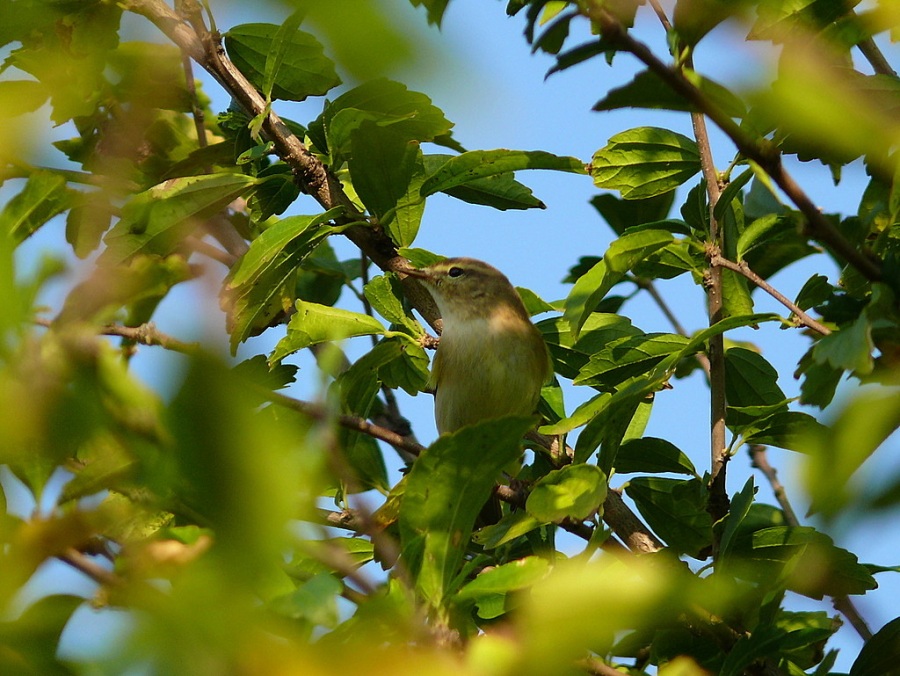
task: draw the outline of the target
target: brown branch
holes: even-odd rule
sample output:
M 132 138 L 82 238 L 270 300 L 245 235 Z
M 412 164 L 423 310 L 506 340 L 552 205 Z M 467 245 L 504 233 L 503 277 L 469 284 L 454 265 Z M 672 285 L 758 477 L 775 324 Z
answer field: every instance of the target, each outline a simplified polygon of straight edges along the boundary
M 873 38 L 869 37 L 862 41 L 856 45 L 872 67 L 876 74 L 885 75 L 896 77 L 897 74 L 878 47 Z
M 830 335 L 832 331 L 811 317 L 752 270 L 745 260 L 737 263 L 724 257 L 718 252 L 713 252 L 710 259 L 712 265 L 726 268 L 740 274 L 777 300 L 794 314 L 800 323 L 824 336 Z
M 642 62 L 674 91 L 684 97 L 701 113 L 713 121 L 731 140 L 743 156 L 756 162 L 773 180 L 805 216 L 812 236 L 828 246 L 869 280 L 879 281 L 883 278 L 880 262 L 868 252 L 857 249 L 825 216 L 782 166 L 781 154 L 777 147 L 765 139 L 756 137 L 747 132 L 707 97 L 678 69 L 670 67 L 662 61 L 644 44 L 632 37 L 618 19 L 605 9 L 601 3 L 594 1 L 589 6 L 585 14 L 599 26 L 602 34 L 607 41 L 623 50 L 631 53 Z
M 724 335 L 718 334 L 709 339 L 710 431 L 710 472 L 708 508 L 714 523 L 728 514 L 729 504 L 726 483 L 726 471 L 729 455 L 726 443 L 726 413 Z M 699 112 L 691 112 L 691 118 L 700 158 L 701 169 L 706 182 L 709 205 L 709 240 L 713 247 L 719 248 L 723 237 L 714 211 L 721 193 L 718 175 L 713 162 L 712 153 L 704 115 Z M 717 324 L 724 316 L 724 297 L 722 271 L 708 259 L 710 264 L 707 272 L 706 283 L 708 317 L 710 326 Z
M 343 224 L 356 223 L 343 230 L 343 234 L 383 270 L 401 272 L 408 267 L 408 262 L 397 253 L 397 248 L 381 227 L 357 224 L 363 219 L 350 199 L 344 192 L 339 180 L 290 130 L 280 117 L 268 107 L 265 99 L 229 59 L 217 34 L 206 30 L 201 21 L 193 21 L 193 27 L 161 0 L 124 0 L 124 8 L 148 19 L 173 42 L 216 79 L 250 117 L 265 114 L 262 126 L 262 134 L 273 142 L 276 154 L 292 169 L 295 178 L 302 190 L 315 198 L 324 209 L 341 206 L 346 210 L 339 222 Z M 413 306 L 433 327 L 438 322 L 439 313 L 432 297 L 418 280 L 407 277 L 402 280 L 405 293 Z M 181 9 L 188 17 L 196 17 L 200 14 L 197 0 L 182 0 Z
M 184 240 L 188 247 L 197 252 L 230 268 L 236 263 L 237 257 L 228 252 L 208 243 L 196 236 L 189 236 Z
M 623 500 L 620 489 L 609 489 L 603 506 L 604 510 L 603 518 L 617 536 L 622 539 L 630 550 L 636 553 L 647 554 L 659 551 L 665 547 L 635 515 Z
M 748 449 L 751 459 L 751 466 L 761 471 L 768 481 L 777 501 L 784 512 L 785 522 L 791 526 L 800 526 L 801 523 L 790 503 L 784 487 L 779 480 L 776 471 L 768 461 L 766 447 L 758 444 L 752 444 Z M 861 638 L 865 641 L 871 639 L 873 634 L 867 623 L 849 597 L 845 595 L 832 597 L 832 602 L 835 609 L 846 617 Z
M 59 560 L 67 564 L 103 586 L 110 587 L 118 586 L 122 584 L 121 578 L 113 572 L 97 564 L 81 552 L 74 548 L 69 548 L 64 552 L 56 556 Z
M 347 414 L 341 414 L 334 417 L 338 424 L 344 428 L 359 432 L 385 442 L 397 449 L 413 456 L 418 456 L 424 450 L 424 446 L 408 439 L 384 427 L 371 423 L 363 418 Z M 256 387 L 256 391 L 272 403 L 297 411 L 317 420 L 323 421 L 333 418 L 326 408 L 312 403 L 296 399 L 280 393 L 272 391 L 262 387 Z
M 200 349 L 199 344 L 183 342 L 158 330 L 153 322 L 149 322 L 135 327 L 115 325 L 106 325 L 99 328 L 98 335 L 121 337 L 132 342 L 149 346 L 159 346 L 177 352 L 189 355 L 198 353 Z M 35 318 L 32 323 L 47 328 L 52 328 L 53 321 L 41 318 Z
M 609 665 L 597 658 L 592 657 L 581 660 L 578 664 L 584 671 L 593 676 L 624 676 L 625 673 Z
M 773 491 L 775 497 L 785 515 L 785 519 L 788 525 L 799 526 L 800 522 L 789 501 L 784 487 L 778 479 L 776 470 L 768 463 L 766 447 L 758 444 L 751 444 L 748 449 L 751 460 L 751 466 L 761 471 L 768 481 Z

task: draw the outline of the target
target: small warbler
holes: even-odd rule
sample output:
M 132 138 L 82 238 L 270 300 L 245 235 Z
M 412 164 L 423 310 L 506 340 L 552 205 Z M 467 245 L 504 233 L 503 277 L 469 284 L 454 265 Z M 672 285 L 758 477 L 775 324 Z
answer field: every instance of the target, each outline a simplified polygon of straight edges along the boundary
M 431 384 L 435 391 L 435 419 L 439 434 L 453 432 L 464 426 L 499 417 L 532 414 L 536 409 L 542 385 L 550 379 L 552 370 L 549 354 L 540 332 L 532 323 L 521 299 L 509 280 L 498 270 L 484 262 L 469 258 L 451 258 L 417 270 L 412 268 L 407 274 L 421 279 L 434 298 L 442 316 L 443 328 L 439 345 L 432 365 Z

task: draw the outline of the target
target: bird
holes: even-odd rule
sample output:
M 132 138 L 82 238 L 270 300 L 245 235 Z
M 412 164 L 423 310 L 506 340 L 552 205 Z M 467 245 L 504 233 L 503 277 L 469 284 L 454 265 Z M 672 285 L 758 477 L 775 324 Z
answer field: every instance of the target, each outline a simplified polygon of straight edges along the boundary
M 435 395 L 435 421 L 439 434 L 453 433 L 463 427 L 487 420 L 509 416 L 528 416 L 536 411 L 542 385 L 549 381 L 553 372 L 548 350 L 540 332 L 532 322 L 519 294 L 504 274 L 490 264 L 471 258 L 459 257 L 446 259 L 420 269 L 409 269 L 408 274 L 421 280 L 434 299 L 442 316 L 443 329 L 432 367 L 430 383 Z

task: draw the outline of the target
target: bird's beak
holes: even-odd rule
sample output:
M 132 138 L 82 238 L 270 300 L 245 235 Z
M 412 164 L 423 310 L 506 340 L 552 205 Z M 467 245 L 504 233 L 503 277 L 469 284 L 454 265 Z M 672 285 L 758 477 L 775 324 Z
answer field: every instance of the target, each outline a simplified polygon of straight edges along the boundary
M 432 280 L 432 275 L 424 270 L 409 267 L 400 271 L 409 276 L 425 280 Z

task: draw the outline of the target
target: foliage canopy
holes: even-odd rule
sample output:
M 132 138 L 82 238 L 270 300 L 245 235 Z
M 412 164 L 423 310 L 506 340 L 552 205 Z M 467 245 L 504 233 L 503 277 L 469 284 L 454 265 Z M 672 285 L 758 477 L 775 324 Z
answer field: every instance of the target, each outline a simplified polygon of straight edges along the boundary
M 597 92 L 596 113 L 627 108 L 673 111 L 691 118 L 694 136 L 651 125 L 622 130 L 578 159 L 536 150 L 463 148 L 453 136 L 453 124 L 428 96 L 378 73 L 398 41 L 362 65 L 349 46 L 365 22 L 391 23 L 374 5 L 353 20 L 341 3 L 302 3 L 280 24 L 254 23 L 218 28 L 206 3 L 148 0 L 0 1 L 0 91 L 5 127 L 0 133 L 0 455 L 5 474 L 0 532 L 0 672 L 45 674 L 101 671 L 321 673 L 378 667 L 389 673 L 830 674 L 837 656 L 828 643 L 842 622 L 826 610 L 792 610 L 791 597 L 829 598 L 865 640 L 850 675 L 899 673 L 900 617 L 872 634 L 850 600 L 899 568 L 864 564 L 819 528 L 799 522 L 782 490 L 775 506 L 759 501 L 753 476 L 731 496 L 724 485 L 729 459 L 744 447 L 775 489 L 767 445 L 805 454 L 803 485 L 821 525 L 847 514 L 860 518 L 898 507 L 900 476 L 889 477 L 879 493 L 861 491 L 854 474 L 900 425 L 900 125 L 900 81 L 879 47 L 900 35 L 897 3 L 836 0 L 679 0 L 668 11 L 653 0 L 508 0 L 507 13 L 520 16 L 528 43 L 556 58 L 551 74 L 594 60 L 637 59 L 643 69 L 624 86 Z M 401 270 L 438 257 L 414 246 L 428 199 L 442 193 L 482 209 L 523 210 L 545 207 L 522 181 L 528 169 L 561 172 L 599 188 L 593 205 L 614 236 L 607 251 L 566 262 L 571 291 L 557 303 L 521 290 L 551 351 L 557 380 L 543 391 L 540 434 L 528 434 L 533 419 L 488 421 L 420 446 L 400 413 L 394 391 L 415 395 L 427 389 L 429 334 L 440 318 L 423 287 Z M 133 623 L 125 641 L 93 665 L 74 663 L 57 654 L 62 632 L 84 600 L 74 593 L 47 595 L 16 613 L 17 598 L 37 570 L 56 559 L 96 582 L 95 607 L 127 610 Z M 251 336 L 277 335 L 273 350 L 236 363 L 207 346 L 163 334 L 151 323 L 160 305 L 180 285 L 204 286 L 216 261 L 228 269 L 215 280 L 232 356 Z M 670 440 L 644 435 L 655 398 L 699 368 L 709 381 L 710 464 L 700 468 Z M 736 92 L 694 70 L 693 51 L 725 22 L 769 48 L 779 65 L 763 88 Z M 682 275 L 706 291 L 709 325 L 699 331 L 643 332 L 625 314 L 628 299 Z M 839 182 L 843 166 L 863 162 L 869 179 L 855 214 L 823 214 L 785 167 L 787 158 L 824 163 Z M 18 247 L 53 220 L 65 219 L 65 242 L 92 270 L 55 308 L 42 307 L 43 291 L 63 264 L 54 258 L 26 266 Z M 779 372 L 753 345 L 730 340 L 731 331 L 747 326 L 794 335 L 809 345 L 794 374 Z M 179 354 L 177 386 L 166 394 L 143 385 L 130 367 L 138 348 Z M 768 280 L 802 260 L 814 260 L 818 271 L 794 299 L 785 298 Z M 4 507 L 16 483 L 49 508 L 24 518 Z M 151 22 L 159 42 L 124 41 L 121 21 L 134 14 Z M 73 136 L 44 148 L 27 125 L 46 116 Z M 725 168 L 714 167 L 706 124 L 721 129 L 731 158 Z M 638 12 L 658 15 L 656 43 L 638 41 L 632 28 Z M 493 493 L 504 502 L 502 519 L 482 527 L 478 511 Z M 297 122 L 278 115 L 285 101 L 315 104 L 315 115 Z M 215 110 L 192 69 L 232 100 L 227 110 Z M 439 27 L 449 0 L 412 0 Z M 281 391 L 301 379 L 322 392 L 316 403 Z M 811 414 L 830 405 L 841 382 L 851 382 L 850 394 L 823 421 Z M 572 385 L 592 391 L 585 404 L 567 408 L 562 392 Z M 300 373 L 291 358 L 306 349 L 315 355 L 318 372 Z M 348 238 L 359 254 L 341 261 L 331 243 Z M 795 374 L 801 381 L 799 399 L 789 398 L 779 383 Z M 514 481 L 502 475 L 520 458 L 524 437 L 530 449 Z M 764 293 L 785 308 L 778 315 L 755 308 Z M 385 468 L 396 455 L 410 466 L 399 481 Z M 367 74 L 358 85 L 341 85 L 347 69 Z

